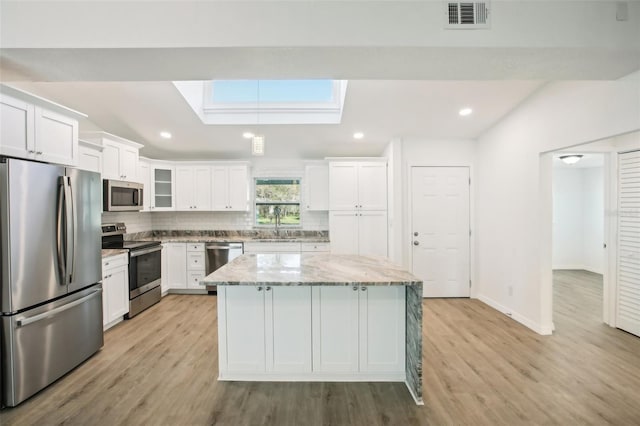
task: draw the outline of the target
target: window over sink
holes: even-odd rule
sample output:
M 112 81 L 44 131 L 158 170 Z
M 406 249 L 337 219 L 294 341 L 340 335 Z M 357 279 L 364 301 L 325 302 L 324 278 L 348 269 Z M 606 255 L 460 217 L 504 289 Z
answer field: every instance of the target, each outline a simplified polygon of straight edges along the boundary
M 288 227 L 298 227 L 301 225 L 300 218 L 300 178 L 255 178 L 255 225 L 259 226 Z

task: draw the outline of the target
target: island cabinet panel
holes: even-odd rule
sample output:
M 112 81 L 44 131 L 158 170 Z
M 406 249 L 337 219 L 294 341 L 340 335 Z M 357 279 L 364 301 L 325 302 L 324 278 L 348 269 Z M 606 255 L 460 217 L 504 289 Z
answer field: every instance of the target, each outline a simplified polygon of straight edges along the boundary
M 265 296 L 266 370 L 269 372 L 310 373 L 312 368 L 311 315 L 311 287 L 266 287 Z
M 360 371 L 373 372 L 396 372 L 405 370 L 405 288 L 394 286 L 370 286 L 368 287 L 361 287 L 359 295 L 359 328 L 360 332 L 359 341 L 359 359 Z
M 236 286 L 234 287 L 219 287 L 219 300 L 224 306 L 218 307 L 225 312 L 225 333 L 220 335 L 225 339 L 225 353 L 220 355 L 221 369 L 230 372 L 264 372 L 266 367 L 265 346 L 265 301 L 263 287 L 247 286 Z M 225 365 L 221 365 L 224 359 Z
M 358 372 L 358 287 L 329 286 L 313 287 L 312 300 L 313 306 L 312 310 L 313 314 L 313 370 L 318 372 L 337 373 Z

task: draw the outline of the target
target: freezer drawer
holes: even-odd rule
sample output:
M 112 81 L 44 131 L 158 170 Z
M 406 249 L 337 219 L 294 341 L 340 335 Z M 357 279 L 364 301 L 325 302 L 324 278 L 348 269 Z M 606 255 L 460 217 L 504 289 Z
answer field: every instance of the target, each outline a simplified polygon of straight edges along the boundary
M 77 366 L 97 351 L 103 344 L 102 313 L 102 286 L 96 285 L 46 305 L 18 314 L 2 317 L 2 376 L 3 380 L 2 401 L 4 406 L 14 406 L 50 384 Z

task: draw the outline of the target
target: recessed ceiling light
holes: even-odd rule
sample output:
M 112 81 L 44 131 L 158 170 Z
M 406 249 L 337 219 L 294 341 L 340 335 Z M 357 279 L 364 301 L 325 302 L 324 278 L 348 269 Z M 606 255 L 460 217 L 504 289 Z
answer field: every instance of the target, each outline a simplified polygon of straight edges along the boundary
M 245 132 L 241 135 L 246 139 L 251 139 L 255 137 L 254 133 L 250 132 Z
M 160 136 L 165 139 L 170 139 L 172 138 L 172 134 L 171 133 L 166 131 L 162 131 L 161 133 L 160 131 Z
M 354 139 L 363 139 L 364 137 L 364 133 L 360 132 L 355 132 L 353 135 Z
M 464 108 L 460 110 L 459 113 L 460 116 L 467 116 L 471 114 L 472 114 L 473 110 L 470 108 Z

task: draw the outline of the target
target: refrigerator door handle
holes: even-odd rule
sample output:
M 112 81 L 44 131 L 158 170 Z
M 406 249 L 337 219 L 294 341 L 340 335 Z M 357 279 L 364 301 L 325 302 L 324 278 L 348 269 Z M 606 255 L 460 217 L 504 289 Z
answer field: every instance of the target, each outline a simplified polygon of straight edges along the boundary
M 30 317 L 23 318 L 16 321 L 17 327 L 22 327 L 40 321 L 44 319 L 49 318 L 83 303 L 97 296 L 102 293 L 102 289 L 98 289 L 86 296 L 64 305 L 46 312 Z
M 66 242 L 63 234 L 64 224 L 64 220 L 63 216 L 65 203 L 66 203 L 65 198 L 66 191 L 64 190 L 65 184 L 65 177 L 61 177 L 58 186 L 57 208 L 56 227 L 56 244 L 58 267 L 59 276 L 61 285 L 66 285 Z
M 66 233 L 65 238 L 66 242 L 65 247 L 66 254 L 65 257 L 66 263 L 65 270 L 66 268 L 65 285 L 71 284 L 72 275 L 73 259 L 75 255 L 74 250 L 73 239 L 75 235 L 73 216 L 73 203 L 71 191 L 70 177 L 65 176 L 63 177 L 65 197 L 65 229 Z
M 69 257 L 71 264 L 69 268 L 69 283 L 73 283 L 73 277 L 75 276 L 76 264 L 77 231 L 77 216 L 76 201 L 74 195 L 71 178 L 67 176 L 68 182 L 69 193 L 70 195 L 69 200 L 69 204 L 71 208 L 71 221 L 72 225 L 71 228 L 72 236 L 71 253 Z

